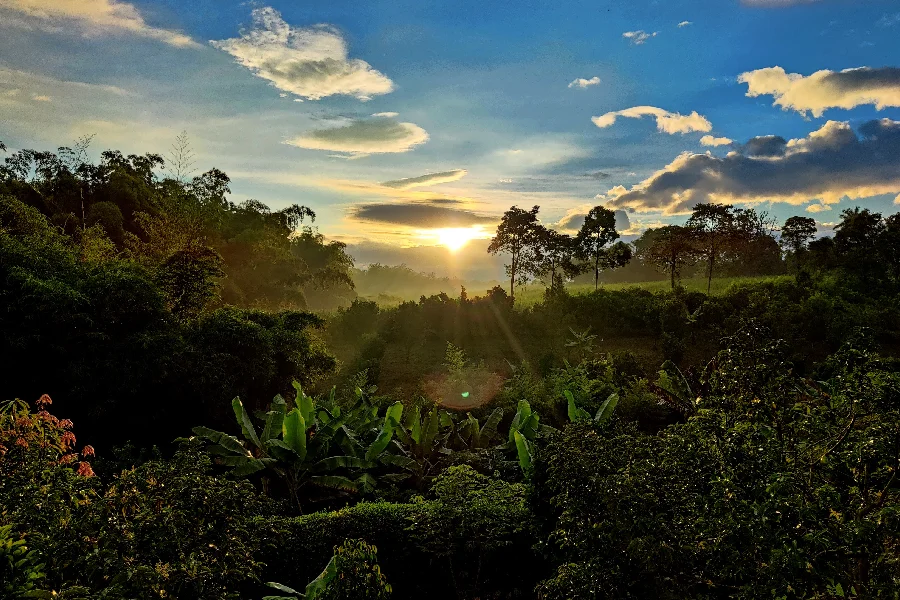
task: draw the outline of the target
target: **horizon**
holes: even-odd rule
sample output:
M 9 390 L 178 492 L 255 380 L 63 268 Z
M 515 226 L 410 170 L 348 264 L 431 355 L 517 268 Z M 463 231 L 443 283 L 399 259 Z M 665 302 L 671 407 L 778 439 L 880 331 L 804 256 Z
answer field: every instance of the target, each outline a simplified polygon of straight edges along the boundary
M 266 3 L 84 0 L 0 0 L 0 138 L 10 149 L 52 149 L 94 134 L 89 154 L 95 159 L 103 149 L 169 155 L 176 136 L 186 130 L 195 155 L 195 175 L 217 166 L 231 177 L 232 200 L 258 199 L 276 210 L 297 202 L 317 211 L 316 225 L 327 238 L 343 241 L 358 264 L 406 264 L 416 270 L 472 280 L 502 279 L 502 258 L 488 256 L 484 250 L 504 209 L 539 205 L 544 224 L 573 232 L 592 205 L 616 209 L 624 240 L 632 239 L 648 228 L 682 222 L 694 202 L 722 202 L 766 210 L 780 222 L 792 215 L 814 216 L 821 234 L 830 232 L 843 210 L 857 205 L 886 215 L 896 212 L 900 194 L 900 69 L 896 65 L 900 8 L 894 1 L 790 0 L 731 0 L 711 8 L 702 2 L 609 4 L 530 2 L 514 9 L 477 3 L 401 2 Z

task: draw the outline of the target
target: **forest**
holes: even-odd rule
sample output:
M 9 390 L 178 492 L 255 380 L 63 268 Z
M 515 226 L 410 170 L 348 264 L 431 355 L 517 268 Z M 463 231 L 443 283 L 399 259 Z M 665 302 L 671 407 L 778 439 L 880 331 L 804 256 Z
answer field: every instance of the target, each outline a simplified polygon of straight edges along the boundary
M 276 211 L 256 200 L 232 202 L 228 174 L 214 168 L 194 177 L 179 168 L 178 159 L 104 151 L 94 163 L 86 139 L 55 152 L 5 149 L 0 171 L 0 361 L 4 368 L 0 421 L 0 598 L 127 599 L 617 599 L 900 598 L 900 217 L 854 208 L 843 211 L 832 235 L 819 236 L 813 218 L 793 216 L 780 225 L 762 210 L 699 202 L 681 224 L 648 229 L 632 242 L 622 241 L 613 210 L 597 205 L 572 236 L 541 223 L 539 207 L 506 210 L 487 249 L 506 260 L 506 280 L 490 289 L 466 289 L 464 282 L 393 265 L 356 265 L 344 245 L 318 232 L 315 211 L 300 203 Z M 541 294 L 528 304 L 519 297 L 525 285 Z M 703 281 L 698 290 L 682 285 L 689 276 Z M 662 280 L 655 291 L 631 283 Z

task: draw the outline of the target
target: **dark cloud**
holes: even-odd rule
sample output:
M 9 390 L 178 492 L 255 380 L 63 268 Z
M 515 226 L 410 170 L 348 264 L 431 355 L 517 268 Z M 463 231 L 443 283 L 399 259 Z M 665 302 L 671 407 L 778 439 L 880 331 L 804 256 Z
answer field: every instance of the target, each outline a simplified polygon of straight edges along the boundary
M 787 144 L 787 140 L 780 136 L 770 135 L 751 138 L 746 144 L 740 147 L 742 152 L 745 156 L 752 157 L 772 157 L 784 155 Z
M 558 228 L 565 231 L 571 231 L 580 230 L 584 223 L 586 213 L 578 213 L 568 215 L 559 222 Z M 631 225 L 628 215 L 625 210 L 615 210 L 616 230 L 620 232 L 630 229 Z
M 845 123 L 830 121 L 804 138 L 787 142 L 783 155 L 764 156 L 737 150 L 722 158 L 705 154 L 683 153 L 664 169 L 630 190 L 617 186 L 601 197 L 611 207 L 663 212 L 669 214 L 687 212 L 695 203 L 711 201 L 755 203 L 769 200 L 800 204 L 817 197 L 827 204 L 837 203 L 842 197 L 861 198 L 900 191 L 900 122 L 883 119 L 868 122 L 859 127 L 859 136 Z M 761 147 L 773 148 L 775 144 L 760 143 L 756 137 L 757 142 L 748 143 L 754 152 Z
M 595 171 L 584 174 L 585 177 L 597 180 L 603 180 L 611 178 L 611 174 L 601 171 Z
M 425 200 L 428 203 L 438 205 L 457 205 L 464 204 L 464 202 L 460 200 L 452 198 L 433 198 Z
M 369 203 L 355 206 L 351 210 L 351 215 L 358 220 L 370 221 L 422 228 L 435 228 L 464 227 L 483 224 L 493 224 L 497 222 L 498 218 L 481 215 L 469 210 L 437 205 L 433 203 Z M 437 199 L 439 203 L 443 203 L 442 199 Z

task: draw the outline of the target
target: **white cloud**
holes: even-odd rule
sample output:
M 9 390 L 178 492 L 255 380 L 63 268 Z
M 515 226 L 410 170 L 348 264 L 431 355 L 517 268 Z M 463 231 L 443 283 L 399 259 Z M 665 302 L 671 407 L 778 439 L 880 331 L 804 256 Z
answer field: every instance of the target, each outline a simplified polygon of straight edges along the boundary
M 383 182 L 380 185 L 387 187 L 404 190 L 418 187 L 429 186 L 461 180 L 468 172 L 464 169 L 455 169 L 448 171 L 424 174 L 426 175 Z
M 49 96 L 45 95 L 33 95 L 33 100 L 41 102 L 49 102 L 53 99 Z
M 391 92 L 394 87 L 390 79 L 363 60 L 349 58 L 347 43 L 336 29 L 325 24 L 304 28 L 294 28 L 283 20 L 280 13 L 271 7 L 253 10 L 253 26 L 238 38 L 210 42 L 213 46 L 230 54 L 242 65 L 259 77 L 267 80 L 278 89 L 309 100 L 315 100 L 334 95 L 348 95 L 365 101 L 373 96 Z
M 578 78 L 574 80 L 568 84 L 568 88 L 579 88 L 584 89 L 588 87 L 600 84 L 601 80 L 597 75 L 589 79 L 582 78 Z
M 690 21 L 683 21 L 676 25 L 680 28 L 681 28 L 692 25 L 694 23 Z
M 832 210 L 831 206 L 825 204 L 819 203 L 813 203 L 806 207 L 806 211 L 810 213 L 817 213 L 824 212 Z
M 0 19 L 0 23 L 29 28 L 36 28 L 56 32 L 67 31 L 72 25 L 86 35 L 96 35 L 102 33 L 127 33 L 158 40 L 173 46 L 182 47 L 201 47 L 188 36 L 180 32 L 149 26 L 139 11 L 132 4 L 116 0 L 0 0 L 0 15 L 7 13 L 6 17 Z
M 633 45 L 641 45 L 651 38 L 657 36 L 659 32 L 648 33 L 648 32 L 641 30 L 633 31 L 623 33 L 622 36 L 630 41 Z
M 711 135 L 706 135 L 700 138 L 700 143 L 705 146 L 715 147 L 733 144 L 733 140 L 729 138 L 725 137 L 715 137 Z
M 892 27 L 900 22 L 900 13 L 893 14 L 886 14 L 879 20 L 877 24 L 882 27 Z
M 35 100 L 36 96 L 69 95 L 80 92 L 91 92 L 106 95 L 112 95 L 125 97 L 137 95 L 132 92 L 115 86 L 63 80 L 27 72 L 0 67 L 0 87 L 7 87 L 12 88 L 0 93 L 6 97 L 18 97 L 23 90 L 27 90 Z
M 754 138 L 720 158 L 709 154 L 683 153 L 667 166 L 630 189 L 619 186 L 598 197 L 611 207 L 672 214 L 688 212 L 695 203 L 706 202 L 742 203 L 783 202 L 798 205 L 817 198 L 822 205 L 833 205 L 845 197 L 856 199 L 900 192 L 900 121 L 882 119 L 864 123 L 854 132 L 848 123 L 830 121 L 804 138 L 787 141 L 773 136 Z M 826 210 L 815 207 L 812 211 Z
M 862 67 L 838 72 L 822 70 L 807 76 L 795 73 L 788 73 L 782 68 L 777 66 L 743 73 L 738 78 L 738 82 L 748 84 L 747 97 L 770 95 L 774 97 L 774 104 L 780 106 L 785 110 L 793 110 L 805 115 L 811 113 L 818 118 L 829 108 L 851 109 L 861 105 L 873 104 L 878 109 L 900 106 L 900 68 L 893 67 L 875 68 Z
M 398 122 L 392 119 L 378 118 L 369 120 L 353 120 L 346 124 L 322 129 L 313 130 L 295 138 L 285 141 L 288 144 L 308 149 L 333 151 L 356 157 L 379 153 L 398 153 L 407 152 L 417 145 L 424 143 L 429 139 L 428 132 L 413 123 Z
M 610 112 L 600 116 L 592 117 L 592 121 L 597 127 L 604 128 L 612 126 L 616 121 L 618 117 L 639 118 L 650 115 L 656 119 L 658 130 L 669 134 L 695 132 L 708 132 L 712 130 L 712 124 L 704 117 L 695 111 L 688 115 L 670 112 L 663 109 L 649 106 L 639 106 L 617 111 Z
M 370 116 L 375 117 L 380 117 L 391 118 L 399 116 L 399 113 L 395 112 L 378 112 L 380 113 L 375 113 Z

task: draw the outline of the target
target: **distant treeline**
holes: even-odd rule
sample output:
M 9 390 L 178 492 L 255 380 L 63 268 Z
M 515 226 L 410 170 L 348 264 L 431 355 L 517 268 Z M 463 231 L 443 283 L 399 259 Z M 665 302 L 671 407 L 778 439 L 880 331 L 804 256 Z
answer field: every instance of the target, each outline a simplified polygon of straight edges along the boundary
M 362 269 L 351 269 L 351 276 L 356 291 L 359 296 L 384 303 L 390 303 L 417 299 L 421 296 L 429 296 L 442 293 L 457 295 L 462 288 L 475 289 L 489 289 L 498 282 L 469 281 L 454 277 L 439 277 L 433 273 L 416 272 L 405 264 L 393 266 L 374 263 Z

